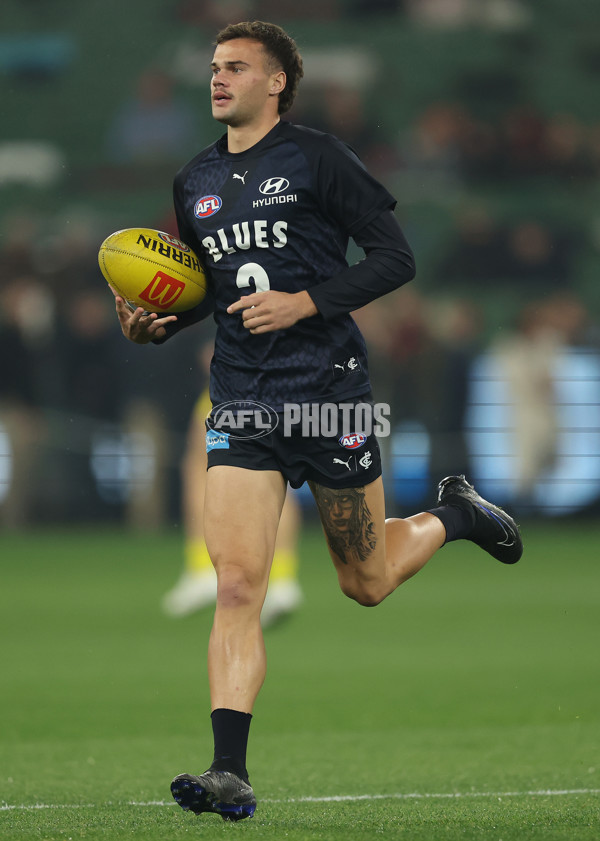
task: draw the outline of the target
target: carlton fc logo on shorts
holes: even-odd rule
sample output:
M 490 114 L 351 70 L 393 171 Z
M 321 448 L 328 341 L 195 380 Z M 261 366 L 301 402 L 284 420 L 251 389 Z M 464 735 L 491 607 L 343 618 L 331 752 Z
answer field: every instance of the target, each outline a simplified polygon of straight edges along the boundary
M 206 218 L 212 216 L 220 210 L 222 205 L 222 199 L 216 195 L 207 195 L 199 199 L 196 203 L 194 209 L 194 215 L 198 218 Z
M 217 449 L 230 449 L 229 434 L 224 432 L 218 432 L 212 429 L 208 429 L 206 435 L 206 445 L 207 453 Z

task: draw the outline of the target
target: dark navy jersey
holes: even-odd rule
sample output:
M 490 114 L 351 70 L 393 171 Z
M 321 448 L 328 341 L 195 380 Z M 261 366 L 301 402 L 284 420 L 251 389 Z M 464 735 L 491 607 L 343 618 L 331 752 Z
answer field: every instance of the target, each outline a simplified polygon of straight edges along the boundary
M 288 329 L 255 335 L 243 326 L 241 313 L 227 314 L 226 308 L 245 294 L 271 289 L 291 293 L 314 289 L 346 269 L 347 240 L 396 203 L 390 193 L 369 174 L 351 149 L 332 136 L 281 121 L 258 144 L 239 154 L 228 153 L 226 136 L 204 150 L 177 174 L 174 187 L 174 200 L 180 236 L 199 256 L 207 272 L 217 328 L 214 356 L 211 368 L 211 398 L 214 405 L 231 400 L 257 400 L 280 412 L 286 402 L 313 402 L 338 401 L 370 391 L 364 339 L 351 316 L 345 312 L 327 320 L 320 314 L 301 320 Z

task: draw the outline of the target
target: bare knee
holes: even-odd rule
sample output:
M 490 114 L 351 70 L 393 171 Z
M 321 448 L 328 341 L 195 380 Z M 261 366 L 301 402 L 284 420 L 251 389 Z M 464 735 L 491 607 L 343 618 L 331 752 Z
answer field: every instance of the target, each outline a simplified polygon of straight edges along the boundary
M 340 581 L 340 585 L 343 593 L 349 598 L 355 601 L 360 605 L 366 607 L 374 607 L 380 604 L 388 594 L 387 590 L 380 585 L 379 582 L 363 581 L 355 579 L 351 581 Z
M 218 582 L 217 597 L 217 606 L 223 608 L 235 608 L 251 606 L 264 598 L 264 592 L 266 588 L 263 582 L 263 576 L 239 563 L 229 563 L 217 565 L 217 578 Z

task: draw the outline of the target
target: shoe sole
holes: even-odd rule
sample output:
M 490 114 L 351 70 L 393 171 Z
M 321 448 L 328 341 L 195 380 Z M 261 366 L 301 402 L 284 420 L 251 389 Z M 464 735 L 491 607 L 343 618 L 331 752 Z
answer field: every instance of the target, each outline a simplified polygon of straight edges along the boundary
M 175 780 L 171 785 L 171 791 L 175 800 L 184 811 L 191 811 L 197 814 L 208 812 L 218 814 L 225 820 L 234 822 L 253 816 L 256 808 L 256 804 L 236 804 L 220 802 L 214 793 L 205 789 L 202 785 L 191 780 Z

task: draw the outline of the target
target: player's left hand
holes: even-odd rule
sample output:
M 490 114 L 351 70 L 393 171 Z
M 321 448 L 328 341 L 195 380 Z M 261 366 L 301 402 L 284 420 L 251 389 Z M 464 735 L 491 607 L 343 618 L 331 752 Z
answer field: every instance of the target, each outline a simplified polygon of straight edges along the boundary
M 227 308 L 227 312 L 231 314 L 242 312 L 243 325 L 253 334 L 259 334 L 288 328 L 301 319 L 317 314 L 317 308 L 307 292 L 289 293 L 271 290 L 263 292 L 259 292 L 244 296 Z

